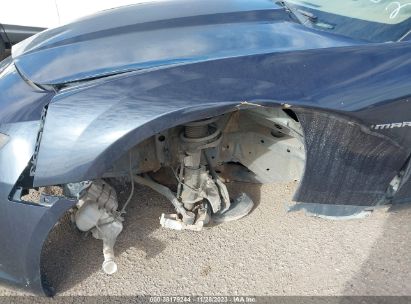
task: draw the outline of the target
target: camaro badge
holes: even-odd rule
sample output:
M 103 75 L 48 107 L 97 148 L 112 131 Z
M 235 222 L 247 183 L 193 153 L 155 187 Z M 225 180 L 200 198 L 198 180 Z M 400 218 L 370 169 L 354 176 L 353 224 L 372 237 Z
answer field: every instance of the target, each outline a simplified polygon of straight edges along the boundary
M 371 128 L 376 130 L 385 129 L 399 128 L 406 127 L 411 127 L 411 122 L 400 122 L 398 123 L 392 123 L 384 124 L 372 125 Z

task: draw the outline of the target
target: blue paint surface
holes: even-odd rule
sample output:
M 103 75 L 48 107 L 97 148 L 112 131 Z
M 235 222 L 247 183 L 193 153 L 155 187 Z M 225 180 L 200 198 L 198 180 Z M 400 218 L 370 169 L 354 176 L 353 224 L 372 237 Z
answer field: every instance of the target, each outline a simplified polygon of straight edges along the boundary
M 375 129 L 375 125 L 411 122 L 411 41 L 405 36 L 402 42 L 396 42 L 401 31 L 409 30 L 409 23 L 401 24 L 401 28 L 387 27 L 315 12 L 322 21 L 337 23 L 335 29 L 326 31 L 317 27 L 300 24 L 295 16 L 271 0 L 210 0 L 206 1 L 179 0 L 167 2 L 130 6 L 100 13 L 61 27 L 40 33 L 17 45 L 13 51 L 13 64 L 0 74 L 0 132 L 8 135 L 10 140 L 0 151 L 0 240 L 0 278 L 36 292 L 43 292 L 39 263 L 41 247 L 48 232 L 64 211 L 72 206 L 72 202 L 60 201 L 51 207 L 33 205 L 11 199 L 10 192 L 32 160 L 42 123 L 40 119 L 44 107 L 48 105 L 33 183 L 37 186 L 79 181 L 101 177 L 113 162 L 142 140 L 168 128 L 191 121 L 249 107 L 250 103 L 268 106 L 288 105 L 300 116 L 306 137 L 309 159 L 297 199 L 310 203 L 327 203 L 375 206 L 387 189 L 389 182 L 401 169 L 411 152 L 411 127 Z M 407 201 L 410 191 L 404 188 L 401 192 L 401 201 Z M 316 172 L 331 178 L 320 179 Z

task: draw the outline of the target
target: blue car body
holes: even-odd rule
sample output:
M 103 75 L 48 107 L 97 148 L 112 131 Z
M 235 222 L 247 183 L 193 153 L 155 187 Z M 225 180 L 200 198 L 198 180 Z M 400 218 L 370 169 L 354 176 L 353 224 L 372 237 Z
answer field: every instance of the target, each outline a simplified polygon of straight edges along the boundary
M 349 36 L 301 24 L 287 9 L 269 0 L 215 0 L 203 1 L 180 0 L 129 6 L 100 13 L 61 27 L 44 31 L 15 46 L 12 57 L 2 63 L 0 78 L 0 132 L 10 138 L 0 151 L 0 277 L 5 281 L 38 293 L 52 294 L 52 290 L 45 284 L 40 268 L 40 257 L 43 244 L 49 232 L 64 213 L 75 205 L 75 200 L 51 197 L 36 205 L 15 199 L 19 183 L 28 183 L 34 187 L 71 183 L 99 178 L 110 169 L 113 162 L 140 142 L 164 130 L 189 122 L 253 106 L 282 107 L 293 110 L 297 115 L 305 134 L 306 164 L 303 178 L 294 199 L 298 202 L 324 204 L 374 206 L 384 203 L 405 203 L 411 200 L 410 158 L 411 150 L 411 43 L 407 35 L 402 35 L 401 41 L 388 41 L 389 31 L 378 36 L 371 25 L 361 37 Z M 403 177 L 393 197 L 387 197 L 387 190 L 395 176 Z

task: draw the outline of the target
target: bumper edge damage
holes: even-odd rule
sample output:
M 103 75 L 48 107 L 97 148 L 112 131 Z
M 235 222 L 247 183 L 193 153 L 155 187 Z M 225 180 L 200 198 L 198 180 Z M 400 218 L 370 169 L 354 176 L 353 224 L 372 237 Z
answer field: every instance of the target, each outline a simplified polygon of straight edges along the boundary
M 41 273 L 41 255 L 44 243 L 52 229 L 63 215 L 76 204 L 76 200 L 69 200 L 65 198 L 58 198 L 52 206 L 48 207 L 17 202 L 6 202 L 2 204 L 2 212 L 0 212 L 0 220 L 3 224 L 0 233 L 1 246 L 0 247 L 0 279 L 9 284 L 24 288 L 29 291 L 42 295 L 52 296 L 55 292 L 47 283 Z M 7 237 L 13 234 L 13 238 Z

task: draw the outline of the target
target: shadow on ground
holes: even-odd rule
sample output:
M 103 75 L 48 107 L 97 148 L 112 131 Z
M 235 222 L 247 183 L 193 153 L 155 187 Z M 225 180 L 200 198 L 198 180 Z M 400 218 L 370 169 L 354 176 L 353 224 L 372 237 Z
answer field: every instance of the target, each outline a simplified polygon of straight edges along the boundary
M 373 245 L 370 251 L 370 254 L 357 273 L 348 281 L 342 294 L 347 295 L 373 296 L 380 295 L 386 295 L 411 296 L 411 272 L 409 271 L 411 263 L 411 203 L 397 208 L 391 208 L 389 215 L 387 218 L 381 235 Z M 375 303 L 381 303 L 385 298 L 375 299 Z M 406 299 L 402 299 L 409 302 L 411 298 Z M 401 303 L 401 298 L 395 303 Z M 392 300 L 385 303 L 392 303 Z

